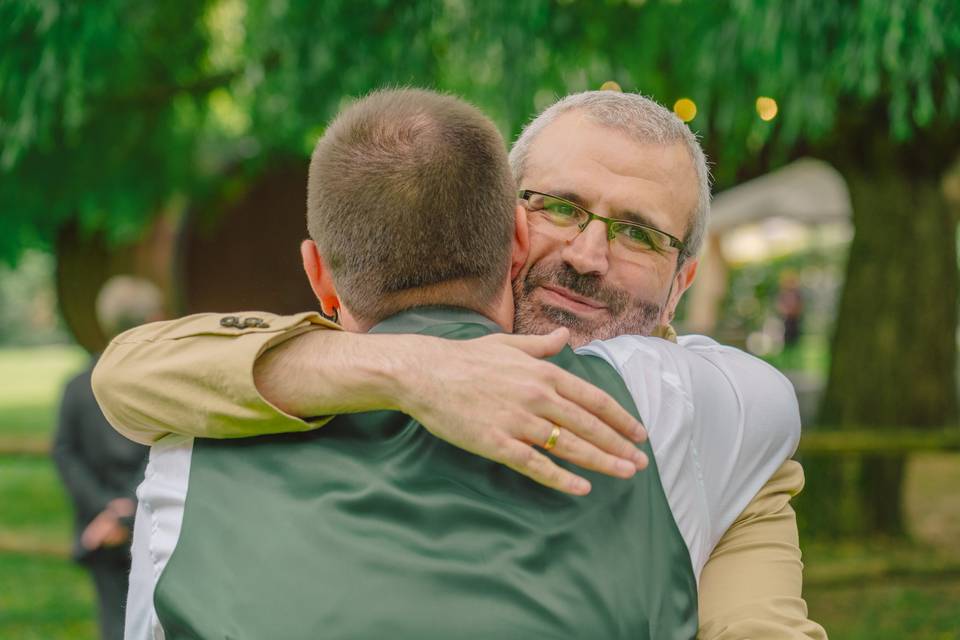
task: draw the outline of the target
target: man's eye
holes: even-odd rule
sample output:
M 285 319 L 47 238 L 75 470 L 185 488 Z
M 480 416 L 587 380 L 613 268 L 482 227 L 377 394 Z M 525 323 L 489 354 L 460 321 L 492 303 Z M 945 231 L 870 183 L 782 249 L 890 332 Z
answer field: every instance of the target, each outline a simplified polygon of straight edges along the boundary
M 555 215 L 562 216 L 574 216 L 578 214 L 576 208 L 564 202 L 547 201 L 543 203 L 543 208 Z
M 552 200 L 544 200 L 543 209 L 556 217 L 576 217 L 578 213 L 577 209 L 573 206 L 564 202 Z
M 662 251 L 661 243 L 655 234 L 649 230 L 642 227 L 630 225 L 623 225 L 617 231 L 617 235 L 629 245 L 636 248 L 649 249 L 657 251 Z

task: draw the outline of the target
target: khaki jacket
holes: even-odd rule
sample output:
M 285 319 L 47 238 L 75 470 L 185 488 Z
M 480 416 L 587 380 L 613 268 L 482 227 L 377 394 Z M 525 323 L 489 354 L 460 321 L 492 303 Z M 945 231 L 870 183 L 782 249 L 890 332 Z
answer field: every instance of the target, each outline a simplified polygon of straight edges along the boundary
M 340 328 L 313 311 L 284 317 L 256 311 L 230 314 L 202 314 L 138 327 L 118 336 L 105 351 L 93 375 L 93 388 L 106 417 L 117 430 L 133 440 L 148 445 L 171 433 L 208 438 L 228 438 L 316 429 L 327 422 L 326 417 L 307 421 L 285 414 L 262 398 L 254 385 L 253 370 L 257 357 L 266 350 L 307 331 Z M 824 628 L 808 619 L 802 593 L 802 566 L 795 513 L 788 501 L 802 490 L 804 480 L 802 466 L 790 459 L 775 473 L 718 543 L 702 572 L 699 587 L 700 638 L 718 640 L 827 638 Z

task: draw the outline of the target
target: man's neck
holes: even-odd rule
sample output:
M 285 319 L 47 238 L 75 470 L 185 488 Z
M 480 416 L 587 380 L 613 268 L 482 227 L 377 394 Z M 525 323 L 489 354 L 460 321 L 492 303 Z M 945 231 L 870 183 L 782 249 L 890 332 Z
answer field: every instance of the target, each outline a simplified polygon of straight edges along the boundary
M 382 320 L 368 330 L 368 334 L 404 334 L 421 333 L 437 326 L 453 324 L 467 324 L 484 326 L 488 332 L 498 333 L 502 331 L 502 327 L 485 315 L 473 310 L 463 307 L 444 305 L 425 305 L 404 310 Z
M 448 301 L 440 300 L 411 305 L 405 309 L 396 313 L 392 317 L 410 311 L 418 309 L 441 308 L 459 309 L 475 313 L 483 316 L 497 325 L 503 332 L 512 333 L 514 315 L 513 296 L 511 290 L 506 290 L 501 293 L 500 297 L 484 309 L 466 302 L 462 302 L 463 298 L 458 296 L 459 300 L 452 300 Z M 368 332 L 382 321 L 369 322 L 355 317 L 348 310 L 344 310 L 342 317 L 342 325 L 346 330 L 363 333 Z
M 515 306 L 512 288 L 508 287 L 503 290 L 498 298 L 493 305 L 488 313 L 482 313 L 502 328 L 505 333 L 513 333 L 514 327 L 514 322 Z

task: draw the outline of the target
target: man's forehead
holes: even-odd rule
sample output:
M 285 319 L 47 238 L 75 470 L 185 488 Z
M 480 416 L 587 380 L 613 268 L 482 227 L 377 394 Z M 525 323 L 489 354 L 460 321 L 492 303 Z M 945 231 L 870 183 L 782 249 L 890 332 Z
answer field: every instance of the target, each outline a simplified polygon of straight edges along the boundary
M 696 205 L 699 189 L 690 154 L 682 143 L 664 145 L 639 143 L 619 129 L 596 124 L 581 114 L 564 114 L 548 126 L 533 140 L 520 186 L 556 194 L 577 195 L 578 203 L 588 207 L 600 207 L 597 213 L 617 216 L 631 212 L 641 214 L 647 221 L 678 235 L 684 233 L 689 222 L 689 215 Z
M 546 169 L 561 170 L 566 167 L 573 169 L 590 162 L 602 165 L 605 169 L 616 175 L 652 179 L 685 178 L 696 179 L 692 158 L 684 143 L 679 141 L 663 144 L 639 141 L 624 128 L 609 126 L 598 123 L 581 112 L 574 111 L 560 116 L 548 125 L 531 141 L 525 174 L 534 169 Z

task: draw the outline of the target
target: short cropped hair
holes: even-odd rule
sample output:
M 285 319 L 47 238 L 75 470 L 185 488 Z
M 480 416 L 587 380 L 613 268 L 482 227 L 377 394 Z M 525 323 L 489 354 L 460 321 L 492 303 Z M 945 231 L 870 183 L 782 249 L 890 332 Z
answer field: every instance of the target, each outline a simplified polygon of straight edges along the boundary
M 523 178 L 528 156 L 537 136 L 552 122 L 560 116 L 571 111 L 581 111 L 598 124 L 616 129 L 628 135 L 641 144 L 672 145 L 681 144 L 688 150 L 698 181 L 697 205 L 690 215 L 684 238 L 686 248 L 679 259 L 680 263 L 699 253 L 703 243 L 709 219 L 711 194 L 710 175 L 706 157 L 696 136 L 675 114 L 656 102 L 639 94 L 610 91 L 588 91 L 566 96 L 536 116 L 523 130 L 510 152 L 510 160 L 515 180 L 519 183 Z
M 308 183 L 307 228 L 332 276 L 341 300 L 354 316 L 373 323 L 409 307 L 427 304 L 461 304 L 481 311 L 494 304 L 505 287 L 509 270 L 516 195 L 504 141 L 494 124 L 473 106 L 457 98 L 425 90 L 397 89 L 374 92 L 340 112 L 317 144 L 311 160 Z

